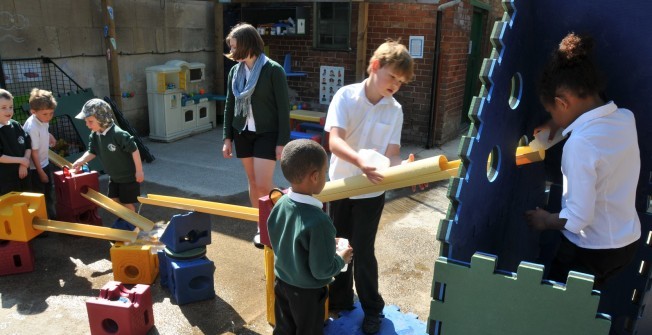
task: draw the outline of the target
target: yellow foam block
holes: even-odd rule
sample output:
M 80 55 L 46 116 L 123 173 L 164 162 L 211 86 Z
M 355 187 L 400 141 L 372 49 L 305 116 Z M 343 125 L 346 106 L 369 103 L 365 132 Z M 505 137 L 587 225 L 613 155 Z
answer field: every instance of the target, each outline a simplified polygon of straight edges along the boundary
M 136 241 L 138 233 L 134 231 L 130 231 L 93 225 L 60 221 L 51 220 L 35 219 L 32 226 L 40 230 L 79 236 L 103 239 L 113 241 L 117 241 L 132 242 Z
M 111 247 L 110 252 L 114 276 L 114 280 L 129 284 L 152 284 L 155 280 L 159 272 L 159 265 L 157 253 L 153 253 L 151 245 L 128 245 L 118 242 Z
M 43 194 L 24 192 L 11 192 L 4 195 L 0 196 L 0 240 L 8 240 L 22 242 L 28 242 L 35 237 L 44 231 L 33 228 L 33 220 L 37 218 L 48 220 L 45 199 Z
M 274 268 L 274 252 L 270 247 L 266 246 L 264 248 L 264 259 L 265 263 L 264 272 L 266 280 L 266 288 L 267 320 L 270 325 L 274 326 L 275 324 L 274 304 L 275 302 L 274 283 L 275 279 Z M 329 301 L 328 296 L 325 302 L 325 308 L 324 321 L 328 320 L 328 309 Z
M 138 197 L 139 203 L 148 204 L 185 210 L 200 212 L 214 215 L 230 217 L 257 222 L 258 220 L 258 210 L 257 208 L 227 204 L 215 202 L 176 197 L 151 194 L 146 197 Z
M 110 212 L 145 231 L 150 231 L 154 226 L 154 222 L 125 207 L 119 203 L 116 202 L 110 198 L 90 188 L 85 193 L 81 193 L 82 196 L 87 199 Z

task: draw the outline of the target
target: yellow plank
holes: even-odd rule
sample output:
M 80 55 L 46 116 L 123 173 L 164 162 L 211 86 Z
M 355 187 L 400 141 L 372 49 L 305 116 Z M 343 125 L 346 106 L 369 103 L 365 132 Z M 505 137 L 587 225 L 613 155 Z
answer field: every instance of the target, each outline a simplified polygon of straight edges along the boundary
M 321 119 L 326 117 L 326 113 L 314 111 L 304 110 L 291 110 L 290 113 L 290 118 L 296 120 L 312 122 L 316 123 L 320 123 Z
M 257 222 L 258 220 L 258 209 L 251 207 L 233 205 L 215 202 L 192 199 L 149 194 L 147 197 L 138 197 L 140 203 L 192 211 L 201 212 L 214 215 L 230 217 Z
M 137 238 L 138 233 L 134 231 L 130 231 L 110 228 L 106 227 L 52 220 L 38 219 L 34 219 L 32 226 L 36 229 L 47 231 L 72 235 L 103 239 L 114 241 L 135 242 Z
M 521 146 L 517 148 L 516 155 L 516 165 L 522 165 L 542 161 L 545 157 L 545 150 L 537 150 L 533 149 L 528 146 Z
M 100 193 L 92 189 L 88 189 L 86 193 L 81 192 L 80 194 L 85 198 L 115 215 L 123 219 L 145 231 L 150 231 L 154 226 L 154 222 L 125 207 Z
M 63 157 L 51 150 L 49 150 L 48 153 L 48 159 L 60 168 L 62 168 L 65 166 L 72 168 L 72 163 L 68 161 Z

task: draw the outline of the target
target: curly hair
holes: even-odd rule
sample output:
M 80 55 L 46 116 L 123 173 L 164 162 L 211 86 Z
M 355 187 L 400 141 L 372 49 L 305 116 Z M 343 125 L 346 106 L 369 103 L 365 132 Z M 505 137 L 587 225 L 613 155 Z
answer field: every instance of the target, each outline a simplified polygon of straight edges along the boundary
M 593 38 L 587 35 L 578 35 L 572 32 L 563 38 L 557 49 L 553 51 L 548 62 L 544 68 L 539 84 L 539 94 L 541 101 L 545 104 L 553 103 L 559 88 L 571 90 L 581 98 L 588 96 L 602 93 L 605 87 L 605 82 L 603 77 L 595 65 L 592 53 L 594 45 Z

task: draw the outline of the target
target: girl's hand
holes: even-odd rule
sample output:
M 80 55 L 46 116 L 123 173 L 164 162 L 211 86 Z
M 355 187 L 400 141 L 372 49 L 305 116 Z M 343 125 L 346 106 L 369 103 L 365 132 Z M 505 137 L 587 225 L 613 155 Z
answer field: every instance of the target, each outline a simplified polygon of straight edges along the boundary
M 232 140 L 230 139 L 225 139 L 224 142 L 222 150 L 223 156 L 225 158 L 232 158 Z
M 142 171 L 136 171 L 135 175 L 137 183 L 142 183 L 144 180 L 144 172 Z
M 281 159 L 282 153 L 284 146 L 276 146 L 276 159 L 279 160 Z
M 535 128 L 533 132 L 533 136 L 544 130 L 549 129 L 550 131 L 548 137 L 548 141 L 552 141 L 558 131 L 560 127 L 555 123 L 553 119 L 550 119 L 543 124 Z

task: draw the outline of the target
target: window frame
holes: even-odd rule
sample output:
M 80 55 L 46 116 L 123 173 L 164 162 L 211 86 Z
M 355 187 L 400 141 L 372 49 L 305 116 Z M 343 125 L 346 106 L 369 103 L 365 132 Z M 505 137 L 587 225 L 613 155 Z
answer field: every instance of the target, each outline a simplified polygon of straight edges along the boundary
M 318 50 L 341 51 L 351 51 L 351 26 L 352 6 L 351 2 L 314 2 L 313 19 L 313 48 Z M 327 5 L 332 6 L 330 15 L 332 16 L 331 22 L 324 22 L 323 15 L 323 11 L 328 9 L 323 7 Z M 324 30 L 330 30 L 331 39 L 331 43 L 320 41 Z M 346 9 L 347 13 L 346 18 L 343 19 L 336 17 L 338 11 Z M 339 34 L 335 33 L 336 27 L 345 27 L 346 31 L 345 34 Z M 335 43 L 335 38 L 344 38 L 346 41 L 339 43 Z M 328 27 L 324 27 L 324 25 L 329 25 Z

